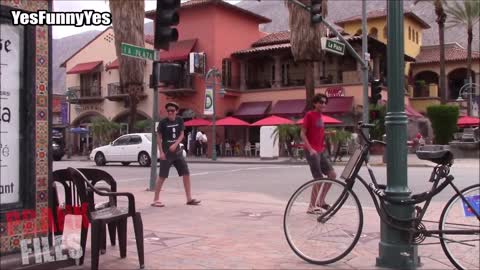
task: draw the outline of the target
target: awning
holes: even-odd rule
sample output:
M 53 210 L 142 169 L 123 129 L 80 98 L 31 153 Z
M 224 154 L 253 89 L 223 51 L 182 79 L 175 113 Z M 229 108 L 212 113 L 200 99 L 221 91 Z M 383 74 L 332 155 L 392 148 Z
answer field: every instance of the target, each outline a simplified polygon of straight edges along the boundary
M 271 104 L 271 101 L 262 101 L 260 102 L 247 102 L 241 103 L 241 104 L 235 113 L 234 116 L 239 117 L 261 117 L 265 115 Z
M 328 98 L 328 102 L 326 106 L 323 111 L 323 113 L 345 113 L 352 112 L 353 110 L 353 96 L 340 96 L 338 97 L 330 97 Z
M 96 61 L 94 62 L 90 62 L 82 63 L 78 64 L 68 71 L 67 70 L 67 74 L 76 74 L 87 73 L 92 71 L 97 67 L 103 63 L 103 61 Z
M 197 39 L 192 39 L 190 40 L 184 40 L 170 43 L 168 51 L 161 50 L 160 53 L 160 61 L 169 61 L 184 60 L 188 59 L 189 55 L 196 43 Z
M 305 99 L 298 99 L 294 100 L 279 100 L 273 107 L 270 113 L 270 114 L 274 115 L 291 116 L 303 115 L 304 111 L 305 111 L 306 103 Z
M 119 63 L 118 58 L 116 59 L 112 62 L 110 64 L 106 65 L 106 71 L 110 70 L 111 69 L 118 69 L 119 67 Z
M 412 107 L 406 104 L 405 105 L 405 112 L 407 116 L 407 117 L 414 118 L 424 118 L 424 116 L 418 112 Z

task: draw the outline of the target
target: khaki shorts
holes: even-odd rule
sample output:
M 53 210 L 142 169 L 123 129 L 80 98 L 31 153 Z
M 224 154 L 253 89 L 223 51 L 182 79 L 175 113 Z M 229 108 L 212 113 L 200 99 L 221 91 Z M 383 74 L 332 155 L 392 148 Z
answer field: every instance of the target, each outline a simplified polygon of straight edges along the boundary
M 318 154 L 312 156 L 309 151 L 306 151 L 306 158 L 309 164 L 310 168 L 313 178 L 317 179 L 322 177 L 322 172 L 324 176 L 325 175 L 328 175 L 329 172 L 333 170 L 333 168 L 329 160 L 324 152 L 320 153 L 316 153 Z

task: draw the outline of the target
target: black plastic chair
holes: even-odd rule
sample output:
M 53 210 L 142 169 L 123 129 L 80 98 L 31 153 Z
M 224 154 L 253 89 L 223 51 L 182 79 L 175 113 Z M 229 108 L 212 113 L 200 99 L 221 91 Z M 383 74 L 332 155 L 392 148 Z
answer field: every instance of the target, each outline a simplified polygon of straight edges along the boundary
M 82 172 L 77 169 L 69 167 L 67 170 L 74 185 L 79 199 L 82 205 L 86 206 L 86 214 L 92 227 L 91 240 L 91 269 L 98 270 L 100 249 L 100 242 L 94 239 L 105 239 L 105 225 L 114 223 L 118 230 L 120 255 L 121 259 L 126 257 L 127 241 L 127 218 L 132 216 L 138 253 L 139 258 L 140 268 L 144 268 L 144 256 L 143 227 L 141 214 L 135 210 L 135 200 L 133 194 L 125 192 L 107 192 L 97 189 L 93 184 L 89 182 L 87 178 Z M 127 197 L 128 201 L 128 209 L 115 206 L 111 206 L 98 210 L 95 209 L 95 205 L 93 199 L 93 193 L 102 196 L 106 196 L 111 198 L 115 198 L 121 196 Z M 83 237 L 81 240 L 83 246 Z M 86 252 L 84 248 L 83 255 Z M 82 230 L 83 233 L 83 225 Z
M 77 168 L 90 182 L 94 186 L 98 189 L 103 191 L 112 192 L 117 192 L 117 183 L 110 174 L 105 171 L 99 169 L 83 168 Z M 95 209 L 100 210 L 106 208 L 106 207 L 117 206 L 116 196 L 110 196 L 108 201 L 104 202 L 97 202 L 95 199 Z M 115 223 L 107 223 L 111 245 L 115 247 L 116 241 L 116 228 Z M 106 249 L 106 234 L 101 234 L 105 236 L 105 239 L 102 240 L 101 254 L 105 253 Z M 106 186 L 102 185 L 105 182 Z
M 70 175 L 66 169 L 53 171 L 53 183 L 50 190 L 51 192 L 49 198 L 51 198 L 50 206 L 53 217 L 53 233 L 49 233 L 50 244 L 52 245 L 52 235 L 62 235 L 63 233 L 64 222 L 67 215 L 82 215 L 83 211 L 82 206 L 77 194 L 76 187 L 74 186 Z M 117 192 L 117 186 L 116 182 L 111 175 L 104 171 L 96 169 L 79 169 L 98 190 Z M 107 202 L 98 202 L 94 200 L 95 204 L 95 209 L 98 210 L 108 207 L 117 205 L 116 198 L 111 196 Z M 116 228 L 115 224 L 108 224 L 109 233 L 111 245 L 115 247 L 116 233 Z M 82 239 L 84 239 L 82 248 L 85 248 L 86 242 L 86 236 L 88 229 L 88 220 L 82 220 L 82 235 L 86 234 Z M 64 187 L 65 200 L 61 206 L 58 194 L 57 183 Z M 106 251 L 106 233 L 105 236 L 102 240 L 101 252 L 103 255 Z M 98 186 L 104 183 L 108 186 Z M 83 257 L 80 262 L 83 263 Z

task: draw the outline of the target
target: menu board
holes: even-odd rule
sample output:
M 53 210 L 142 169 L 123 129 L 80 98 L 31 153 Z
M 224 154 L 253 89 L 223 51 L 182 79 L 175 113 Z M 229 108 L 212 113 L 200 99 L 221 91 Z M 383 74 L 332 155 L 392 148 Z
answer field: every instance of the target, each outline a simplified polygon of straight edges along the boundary
M 15 26 L 8 23 L 1 22 L 0 25 L 0 204 L 18 203 L 20 199 L 20 164 L 21 160 L 20 155 L 20 114 L 21 110 L 20 97 L 20 90 L 22 86 L 22 79 L 24 75 L 23 61 L 24 53 L 24 26 Z

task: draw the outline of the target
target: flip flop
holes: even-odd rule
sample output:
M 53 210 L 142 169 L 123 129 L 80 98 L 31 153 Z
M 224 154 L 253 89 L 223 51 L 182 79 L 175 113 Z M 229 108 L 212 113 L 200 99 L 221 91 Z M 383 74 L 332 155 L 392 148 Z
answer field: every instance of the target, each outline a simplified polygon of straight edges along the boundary
M 331 209 L 329 208 L 332 207 L 328 204 L 324 204 L 320 206 L 321 205 L 317 205 L 317 207 L 319 207 L 325 210 Z
M 150 205 L 153 207 L 164 207 L 166 206 L 162 203 L 158 201 L 156 202 L 154 202 Z
M 310 208 L 307 210 L 307 214 L 321 214 L 322 212 L 322 210 L 320 208 L 316 207 L 312 208 Z
M 189 201 L 185 204 L 190 205 L 199 205 L 201 201 L 199 200 L 193 199 Z

